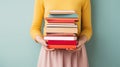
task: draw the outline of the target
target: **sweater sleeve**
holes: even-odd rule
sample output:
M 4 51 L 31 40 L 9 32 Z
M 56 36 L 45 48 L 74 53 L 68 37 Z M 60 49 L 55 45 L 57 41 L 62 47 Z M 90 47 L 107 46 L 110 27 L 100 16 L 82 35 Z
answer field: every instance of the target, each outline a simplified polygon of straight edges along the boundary
M 30 29 L 30 34 L 33 40 L 34 39 L 36 42 L 35 38 L 37 35 L 41 37 L 43 37 L 42 32 L 41 34 L 42 21 L 42 20 L 44 16 L 44 7 L 43 0 L 35 0 L 34 7 L 34 11 L 33 16 L 32 25 Z
M 81 20 L 81 31 L 80 36 L 85 35 L 87 37 L 87 41 L 89 41 L 92 35 L 92 30 L 91 17 L 91 7 L 90 0 L 83 0 L 82 4 L 81 8 L 82 7 Z

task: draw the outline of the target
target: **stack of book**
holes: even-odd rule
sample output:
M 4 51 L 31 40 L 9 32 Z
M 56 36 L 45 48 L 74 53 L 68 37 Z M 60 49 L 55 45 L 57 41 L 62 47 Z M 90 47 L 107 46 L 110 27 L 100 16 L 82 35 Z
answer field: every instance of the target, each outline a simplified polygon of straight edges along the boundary
M 77 41 L 77 35 L 76 35 L 78 31 L 76 22 L 78 21 L 78 15 L 74 12 L 76 11 L 70 10 L 51 10 L 49 13 L 48 17 L 45 18 L 46 21 L 47 19 L 48 24 L 47 22 L 46 29 L 46 36 L 44 36 L 44 41 L 45 39 L 48 45 L 48 48 L 52 48 L 63 49 L 76 49 Z

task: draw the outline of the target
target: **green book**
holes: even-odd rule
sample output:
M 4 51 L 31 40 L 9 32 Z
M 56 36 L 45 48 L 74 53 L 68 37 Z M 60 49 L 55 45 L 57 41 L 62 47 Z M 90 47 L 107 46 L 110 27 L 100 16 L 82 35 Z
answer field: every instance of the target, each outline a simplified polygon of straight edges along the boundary
M 48 17 L 53 18 L 78 18 L 78 15 L 76 14 L 49 14 Z

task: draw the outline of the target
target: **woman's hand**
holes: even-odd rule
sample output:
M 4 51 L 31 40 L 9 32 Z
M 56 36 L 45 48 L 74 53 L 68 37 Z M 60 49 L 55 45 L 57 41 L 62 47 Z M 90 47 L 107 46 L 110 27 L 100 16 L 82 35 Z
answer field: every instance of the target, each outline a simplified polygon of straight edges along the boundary
M 54 49 L 50 49 L 48 48 L 46 43 L 44 39 L 42 37 L 38 36 L 36 36 L 35 41 L 40 44 L 46 49 L 44 50 L 51 51 L 56 50 Z
M 85 36 L 81 36 L 78 41 L 77 48 L 74 50 L 68 50 L 74 52 L 75 51 L 79 51 L 84 44 L 85 46 L 86 40 L 87 42 L 87 37 Z
M 85 36 L 81 36 L 78 41 L 77 49 L 74 50 L 80 50 L 83 45 L 85 45 L 85 44 L 87 41 L 87 37 Z

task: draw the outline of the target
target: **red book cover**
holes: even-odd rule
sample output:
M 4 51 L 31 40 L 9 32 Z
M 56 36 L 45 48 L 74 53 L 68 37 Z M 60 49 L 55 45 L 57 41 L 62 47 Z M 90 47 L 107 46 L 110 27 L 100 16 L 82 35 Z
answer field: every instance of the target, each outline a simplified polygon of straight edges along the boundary
M 47 40 L 47 44 L 50 45 L 77 45 L 77 40 Z
M 49 20 L 73 20 L 78 21 L 78 18 L 53 18 L 47 17 L 44 19 Z
M 72 23 L 77 22 L 74 20 L 48 20 L 48 23 L 69 23 L 67 22 Z

